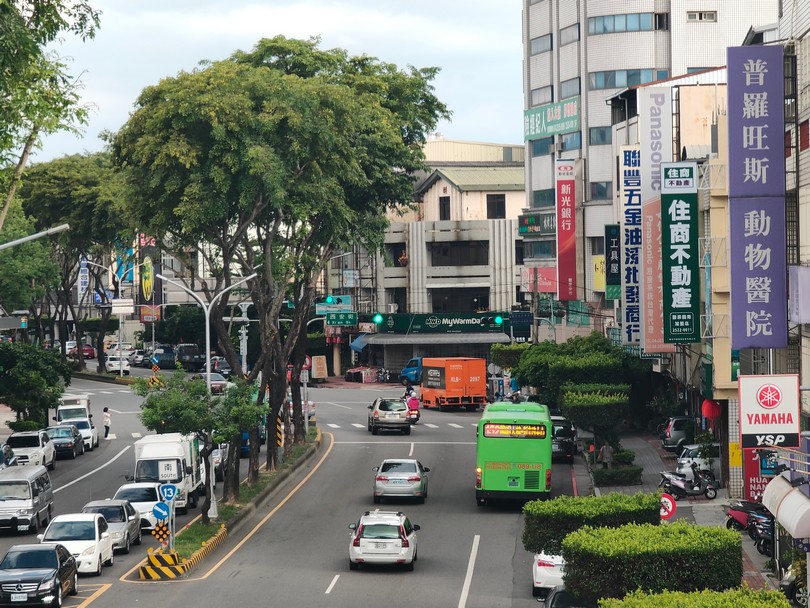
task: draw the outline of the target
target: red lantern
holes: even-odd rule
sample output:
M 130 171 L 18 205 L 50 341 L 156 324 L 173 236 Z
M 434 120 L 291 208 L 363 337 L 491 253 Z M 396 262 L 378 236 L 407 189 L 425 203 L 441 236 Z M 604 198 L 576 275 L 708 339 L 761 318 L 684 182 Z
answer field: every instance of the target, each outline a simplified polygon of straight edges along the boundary
M 711 420 L 715 420 L 721 417 L 722 411 L 721 405 L 715 400 L 705 399 L 702 403 L 702 407 L 701 409 L 703 417 Z

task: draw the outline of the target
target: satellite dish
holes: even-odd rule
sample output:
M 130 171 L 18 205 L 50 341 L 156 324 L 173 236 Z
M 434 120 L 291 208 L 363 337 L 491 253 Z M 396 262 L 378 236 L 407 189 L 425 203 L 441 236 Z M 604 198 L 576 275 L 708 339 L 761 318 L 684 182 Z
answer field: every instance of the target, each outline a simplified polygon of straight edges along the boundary
M 496 375 L 501 373 L 502 369 L 497 365 L 493 363 L 489 363 L 487 369 L 489 374 L 492 375 Z

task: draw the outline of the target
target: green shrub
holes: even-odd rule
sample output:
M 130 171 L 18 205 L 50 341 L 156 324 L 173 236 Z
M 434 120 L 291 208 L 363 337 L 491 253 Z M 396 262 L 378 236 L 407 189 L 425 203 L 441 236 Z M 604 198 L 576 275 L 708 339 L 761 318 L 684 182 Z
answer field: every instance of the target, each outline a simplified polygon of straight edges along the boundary
M 781 592 L 773 590 L 753 590 L 747 587 L 722 592 L 712 591 L 705 591 L 692 593 L 664 591 L 658 594 L 650 594 L 637 590 L 630 593 L 622 599 L 607 598 L 599 602 L 599 608 L 752 608 L 790 608 L 790 603 Z
M 614 452 L 613 459 L 614 465 L 619 466 L 623 466 L 632 465 L 635 459 L 635 452 L 631 450 L 622 449 Z
M 593 393 L 600 393 L 608 395 L 618 395 L 624 397 L 628 397 L 631 390 L 630 384 L 597 384 L 593 383 L 587 384 L 581 384 L 567 383 L 562 388 L 563 394 L 570 392 Z
M 41 422 L 34 420 L 30 420 L 25 420 L 11 421 L 7 423 L 10 429 L 14 432 L 35 431 L 45 427 Z
M 594 484 L 599 487 L 604 486 L 617 486 L 642 484 L 642 480 L 641 475 L 644 467 L 633 465 L 628 466 L 614 467 L 605 469 L 597 466 L 592 470 Z
M 595 601 L 601 597 L 621 598 L 635 589 L 658 594 L 665 590 L 690 592 L 704 590 L 722 591 L 740 586 L 742 574 L 742 547 L 739 533 L 723 528 L 698 526 L 677 520 L 673 525 L 629 524 L 616 528 L 585 527 L 566 536 L 562 543 L 562 555 L 566 562 L 564 584 L 574 594 L 586 600 Z
M 534 553 L 544 552 L 552 554 L 560 554 L 562 540 L 567 534 L 584 526 L 602 526 L 615 527 L 634 522 L 655 524 L 660 523 L 660 496 L 656 493 L 638 493 L 632 496 L 618 493 L 611 493 L 597 497 L 579 497 L 561 496 L 551 500 L 542 500 L 530 501 L 524 505 L 524 529 L 522 539 L 525 550 Z

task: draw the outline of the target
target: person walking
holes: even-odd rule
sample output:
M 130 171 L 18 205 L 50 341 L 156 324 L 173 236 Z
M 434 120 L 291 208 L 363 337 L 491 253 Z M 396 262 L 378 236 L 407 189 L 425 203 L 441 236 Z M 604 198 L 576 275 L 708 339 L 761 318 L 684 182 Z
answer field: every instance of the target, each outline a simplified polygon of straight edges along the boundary
M 108 439 L 111 423 L 111 415 L 108 407 L 103 407 L 103 425 L 105 430 L 104 439 Z
M 602 467 L 606 469 L 612 465 L 613 455 L 613 449 L 609 443 L 610 442 L 605 441 L 601 448 L 598 456 L 598 460 L 602 463 Z

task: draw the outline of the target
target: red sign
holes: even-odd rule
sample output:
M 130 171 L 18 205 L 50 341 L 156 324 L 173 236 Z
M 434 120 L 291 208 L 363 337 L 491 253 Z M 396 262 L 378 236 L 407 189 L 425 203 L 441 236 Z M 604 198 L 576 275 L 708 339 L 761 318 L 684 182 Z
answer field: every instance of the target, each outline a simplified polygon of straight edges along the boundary
M 677 508 L 675 498 L 671 495 L 667 493 L 662 493 L 661 498 L 661 507 L 660 514 L 661 518 L 667 520 L 673 517 L 675 513 Z
M 557 257 L 557 296 L 560 301 L 577 300 L 577 294 L 576 273 L 577 269 L 576 242 L 576 212 L 575 208 L 576 196 L 576 171 L 575 160 L 557 160 L 556 165 Z
M 759 450 L 754 448 L 746 448 L 742 450 L 743 454 L 744 496 L 746 500 L 753 501 L 760 501 L 765 488 L 772 478 L 761 475 Z

